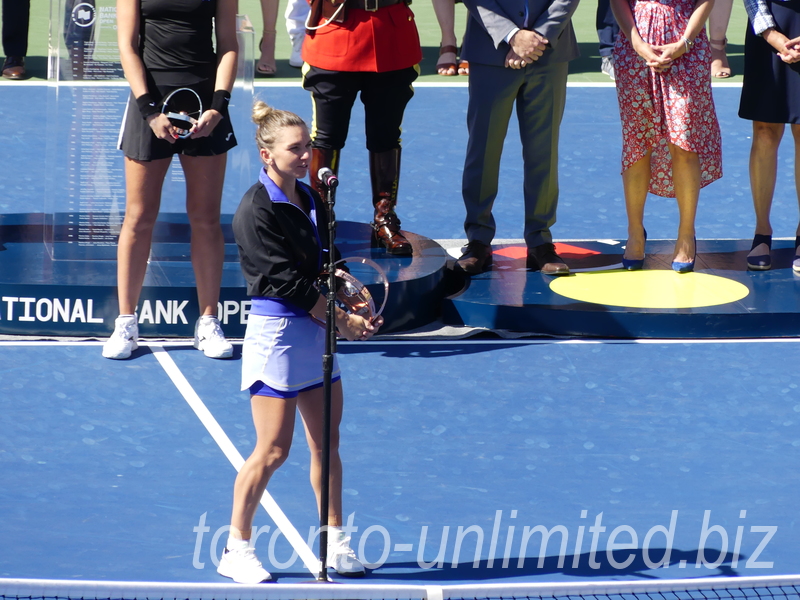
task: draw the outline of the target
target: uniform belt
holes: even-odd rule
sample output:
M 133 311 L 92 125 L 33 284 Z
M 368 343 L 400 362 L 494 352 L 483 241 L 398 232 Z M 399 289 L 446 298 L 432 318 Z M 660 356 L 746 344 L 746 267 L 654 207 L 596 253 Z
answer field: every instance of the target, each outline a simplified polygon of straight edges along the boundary
M 362 9 L 367 11 L 374 12 L 381 8 L 391 6 L 406 1 L 404 0 L 347 0 L 346 4 L 348 8 Z

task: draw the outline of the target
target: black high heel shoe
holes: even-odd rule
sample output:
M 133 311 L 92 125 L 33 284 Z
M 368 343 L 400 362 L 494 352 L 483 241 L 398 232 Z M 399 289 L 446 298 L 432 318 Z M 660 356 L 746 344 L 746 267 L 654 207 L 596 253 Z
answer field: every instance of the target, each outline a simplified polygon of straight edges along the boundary
M 643 269 L 643 264 L 646 257 L 646 251 L 645 256 L 641 259 L 626 259 L 623 254 L 622 260 L 623 268 L 630 271 L 639 270 Z M 644 233 L 644 240 L 646 246 L 647 237 L 647 233 L 645 228 Z M 627 240 L 626 242 L 626 249 L 627 247 Z
M 769 270 L 771 267 L 771 257 L 770 253 L 772 240 L 771 235 L 755 234 L 751 247 L 751 251 L 761 244 L 767 245 L 768 249 L 767 254 L 747 257 L 747 268 L 750 270 Z

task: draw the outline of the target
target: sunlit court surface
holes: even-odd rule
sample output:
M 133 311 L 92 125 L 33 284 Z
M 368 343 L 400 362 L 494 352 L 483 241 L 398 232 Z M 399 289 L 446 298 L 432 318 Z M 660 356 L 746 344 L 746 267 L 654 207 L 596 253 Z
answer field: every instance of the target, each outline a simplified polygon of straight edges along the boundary
M 315 584 L 318 518 L 308 477 L 309 455 L 299 423 L 291 456 L 273 478 L 255 520 L 258 556 L 278 583 L 238 587 L 215 572 L 229 524 L 233 479 L 255 442 L 247 393 L 240 392 L 241 344 L 230 361 L 209 360 L 184 340 L 146 341 L 129 361 L 104 360 L 97 341 L 4 338 L 0 343 L 0 594 L 7 598 L 459 598 L 600 596 L 661 598 L 798 597 L 793 576 L 800 571 L 796 519 L 800 486 L 796 466 L 800 448 L 800 397 L 794 372 L 798 357 L 796 281 L 786 258 L 797 220 L 791 147 L 783 147 L 773 214 L 778 252 L 773 272 L 749 274 L 743 264 L 753 225 L 747 168 L 751 124 L 737 118 L 739 87 L 714 87 L 723 136 L 724 178 L 700 192 L 698 276 L 725 279 L 725 285 L 686 303 L 624 293 L 626 282 L 593 287 L 578 276 L 528 289 L 573 303 L 599 302 L 624 313 L 638 307 L 645 316 L 692 316 L 691 335 L 670 335 L 671 320 L 648 336 L 582 336 L 502 338 L 512 326 L 461 339 L 431 330 L 424 336 L 338 344 L 346 402 L 341 444 L 344 467 L 344 510 L 353 548 L 369 567 L 367 578 L 350 581 L 330 572 L 334 585 Z M 561 137 L 559 219 L 552 232 L 559 242 L 610 257 L 603 266 L 612 277 L 627 235 L 619 165 L 620 129 L 614 88 L 570 86 Z M 405 116 L 403 170 L 398 208 L 404 229 L 441 243 L 452 254 L 463 236 L 460 180 L 465 144 L 466 87 L 419 86 Z M 0 231 L 7 236 L 19 215 L 42 213 L 48 173 L 42 123 L 28 115 L 0 145 L 1 164 L 17 166 L 0 184 Z M 519 271 L 513 248 L 521 233 L 521 163 L 518 133 L 512 119 L 501 169 L 501 191 L 495 207 L 499 236 L 511 250 L 463 293 L 502 295 L 491 285 L 523 276 L 527 285 L 540 275 Z M 357 106 L 342 164 L 337 216 L 341 221 L 366 222 L 372 217 L 362 119 Z M 0 326 L 26 315 L 13 286 L 24 282 L 24 270 L 46 274 L 45 263 L 18 263 L 21 243 L 0 237 Z M 650 239 L 645 273 L 660 271 L 678 222 L 675 201 L 650 196 L 645 217 Z M 9 119 L 14 105 L 26 105 L 25 115 L 46 113 L 49 99 L 45 85 L 0 86 L 0 118 Z M 257 86 L 256 95 L 310 119 L 308 96 L 296 86 Z M 71 271 L 90 278 L 105 276 L 114 260 L 69 262 Z M 226 188 L 222 213 L 232 214 L 244 190 Z M 181 194 L 163 198 L 162 213 L 180 213 L 184 200 Z M 153 263 L 154 279 L 169 285 L 172 267 Z M 235 256 L 226 262 L 226 277 L 239 277 Z M 752 324 L 740 333 L 724 328 L 739 319 Z M 689 593 L 682 588 L 703 587 L 713 578 L 718 589 Z M 111 329 L 114 315 L 92 313 Z M 251 144 L 249 131 L 236 131 L 242 145 Z

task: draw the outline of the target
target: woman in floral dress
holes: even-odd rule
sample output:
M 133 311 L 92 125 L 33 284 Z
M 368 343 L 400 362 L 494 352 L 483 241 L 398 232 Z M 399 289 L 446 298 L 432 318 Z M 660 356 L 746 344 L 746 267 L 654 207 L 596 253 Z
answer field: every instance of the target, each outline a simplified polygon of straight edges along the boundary
M 720 134 L 711 92 L 709 73 L 711 56 L 704 25 L 713 5 L 713 0 L 612 0 L 612 8 L 621 30 L 614 49 L 614 59 L 623 135 L 622 174 L 628 220 L 628 240 L 622 264 L 630 270 L 643 268 L 646 234 L 643 223 L 644 207 L 648 190 L 656 195 L 677 198 L 680 220 L 673 258 L 673 269 L 679 272 L 693 271 L 696 251 L 695 220 L 699 189 L 722 176 Z

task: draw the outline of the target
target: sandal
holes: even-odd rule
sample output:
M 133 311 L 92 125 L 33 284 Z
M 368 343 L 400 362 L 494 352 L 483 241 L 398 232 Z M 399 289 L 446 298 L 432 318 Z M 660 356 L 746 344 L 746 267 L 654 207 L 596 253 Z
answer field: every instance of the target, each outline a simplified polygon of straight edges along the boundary
M 256 63 L 256 72 L 262 75 L 269 76 L 275 75 L 277 71 L 274 55 L 276 30 L 265 31 L 259 43 L 259 50 L 261 54 L 260 58 Z M 264 52 L 263 47 L 265 40 L 271 45 L 272 51 L 271 50 L 272 57 L 268 59 L 264 59 Z
M 709 39 L 712 60 L 711 65 L 711 76 L 715 78 L 726 79 L 732 77 L 732 72 L 729 65 L 726 51 L 727 45 L 727 37 L 720 40 Z
M 456 55 L 458 50 L 456 46 L 452 45 L 441 45 L 439 52 L 439 58 L 437 62 L 436 67 L 438 74 L 444 76 L 453 76 L 457 74 Z M 450 58 L 447 54 L 452 54 L 452 61 Z
M 460 75 L 464 75 L 468 76 L 469 74 L 469 62 L 465 60 L 461 59 L 458 64 L 458 74 Z

